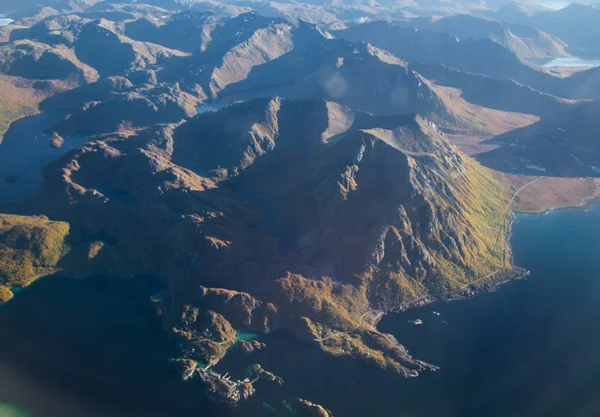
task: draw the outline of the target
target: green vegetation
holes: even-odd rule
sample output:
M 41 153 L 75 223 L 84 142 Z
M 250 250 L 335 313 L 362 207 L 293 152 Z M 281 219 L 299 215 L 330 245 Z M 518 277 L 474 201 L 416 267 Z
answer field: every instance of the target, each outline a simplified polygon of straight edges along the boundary
M 68 250 L 65 240 L 69 232 L 69 224 L 62 222 L 54 222 L 43 216 L 21 216 L 0 214 L 0 285 L 5 287 L 26 286 L 41 275 L 54 271 L 58 262 Z
M 0 285 L 0 303 L 3 303 L 9 301 L 13 296 L 13 294 L 10 289 L 5 286 Z
M 37 104 L 43 97 L 34 89 L 28 86 L 16 85 L 16 79 L 0 74 L 0 90 L 2 93 L 0 96 L 0 144 L 4 135 L 12 122 L 26 116 L 35 114 L 37 111 Z

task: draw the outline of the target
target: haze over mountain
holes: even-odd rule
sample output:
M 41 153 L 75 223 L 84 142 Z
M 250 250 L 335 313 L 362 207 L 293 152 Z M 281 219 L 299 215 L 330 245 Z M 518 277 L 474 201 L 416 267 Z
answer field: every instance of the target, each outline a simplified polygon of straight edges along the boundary
M 424 19 L 415 19 L 408 21 L 410 25 L 422 30 L 452 34 L 462 41 L 469 39 L 489 39 L 504 46 L 524 61 L 551 59 L 567 55 L 565 51 L 567 44 L 558 38 L 538 30 L 531 26 L 521 24 L 498 21 L 464 14 L 445 17 L 438 20 Z
M 438 367 L 412 356 L 400 341 L 376 328 L 381 316 L 432 302 L 470 296 L 524 274 L 512 259 L 509 245 L 511 210 L 522 189 L 542 175 L 560 195 L 562 205 L 579 204 L 598 195 L 600 167 L 596 120 L 600 95 L 600 69 L 594 68 L 573 74 L 563 69 L 551 71 L 537 64 L 578 53 L 594 56 L 599 19 L 593 6 L 572 5 L 560 11 L 502 1 L 442 1 L 299 3 L 255 1 L 224 2 L 154 0 L 149 2 L 58 1 L 7 1 L 0 8 L 16 21 L 0 29 L 0 124 L 5 137 L 0 144 L 0 176 L 9 195 L 0 218 L 0 303 L 19 296 L 19 289 L 54 271 L 80 279 L 94 275 L 159 281 L 164 290 L 151 293 L 153 316 L 174 348 L 158 356 L 177 376 L 174 389 L 186 404 L 196 404 L 199 388 L 218 401 L 241 406 L 258 389 L 275 389 L 259 380 L 282 384 L 282 378 L 254 363 L 246 379 L 224 359 L 238 348 L 249 354 L 264 347 L 243 335 L 290 331 L 298 342 L 336 357 L 414 377 Z M 304 410 L 329 412 L 307 400 L 298 400 Z M 558 205 L 549 197 L 540 199 L 539 211 Z M 585 181 L 587 192 L 574 194 L 573 181 Z
M 538 10 L 534 12 L 519 5 L 512 3 L 500 10 L 494 16 L 506 21 L 530 25 L 540 30 L 556 36 L 566 42 L 569 46 L 569 51 L 576 55 L 582 56 L 600 56 L 598 41 L 600 37 L 600 29 L 597 24 L 600 14 L 600 10 L 596 7 L 579 3 L 573 3 L 559 10 Z

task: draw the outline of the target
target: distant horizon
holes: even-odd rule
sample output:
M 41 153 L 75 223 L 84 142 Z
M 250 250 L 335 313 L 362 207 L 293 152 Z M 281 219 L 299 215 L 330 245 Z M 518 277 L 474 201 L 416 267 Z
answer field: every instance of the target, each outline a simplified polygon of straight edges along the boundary
M 556 9 L 556 10 L 561 9 L 573 3 L 589 4 L 589 2 L 575 1 L 552 0 L 532 0 L 533 3 L 541 5 L 549 8 Z

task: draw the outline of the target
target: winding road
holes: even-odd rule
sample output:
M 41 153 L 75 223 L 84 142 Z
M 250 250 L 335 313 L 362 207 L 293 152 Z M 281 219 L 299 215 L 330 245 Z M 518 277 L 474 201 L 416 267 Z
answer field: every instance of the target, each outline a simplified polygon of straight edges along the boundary
M 447 295 L 458 292 L 470 286 L 489 278 L 502 271 L 502 269 L 497 269 L 497 270 L 486 276 L 480 278 L 474 281 L 472 281 L 462 286 L 434 296 L 428 295 L 410 301 L 402 304 L 393 310 L 401 310 L 413 304 L 432 298 L 441 298 Z M 350 334 L 361 328 L 365 317 L 370 314 L 374 313 L 379 314 L 384 314 L 384 310 L 369 310 L 360 317 L 358 325 L 354 329 L 343 332 L 336 332 L 332 335 L 321 338 L 315 338 L 314 341 L 321 342 L 343 335 Z
M 500 268 L 490 274 L 468 283 L 458 288 L 436 295 L 427 295 L 402 304 L 393 310 L 401 310 L 411 305 L 430 298 L 441 298 L 447 295 L 461 291 L 473 285 L 490 278 L 503 270 L 503 268 Z M 511 206 L 522 191 L 529 186 L 545 178 L 545 176 L 541 176 L 525 184 L 515 191 L 506 206 L 505 211 L 499 233 L 494 246 L 494 251 L 500 236 L 505 227 L 506 220 L 508 216 Z M 384 314 L 385 312 L 381 310 L 374 309 L 368 311 L 361 316 L 357 325 L 354 329 L 343 332 L 334 332 L 331 336 L 313 339 L 317 342 L 321 342 L 341 336 L 353 333 L 361 328 L 363 324 L 364 318 L 370 314 Z

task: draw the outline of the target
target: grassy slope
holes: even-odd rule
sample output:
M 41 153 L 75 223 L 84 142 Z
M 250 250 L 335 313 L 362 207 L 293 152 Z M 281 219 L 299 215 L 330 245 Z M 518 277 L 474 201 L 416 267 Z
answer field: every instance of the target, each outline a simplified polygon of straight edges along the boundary
M 0 143 L 10 124 L 14 121 L 22 117 L 36 113 L 38 104 L 44 97 L 42 94 L 30 86 L 31 83 L 20 79 L 16 77 L 12 77 L 0 74 Z
M 27 285 L 40 275 L 52 272 L 61 258 L 68 250 L 65 239 L 69 232 L 69 224 L 62 222 L 54 222 L 43 216 L 21 216 L 0 214 L 0 285 L 7 288 Z M 2 292 L 6 293 L 4 288 Z

